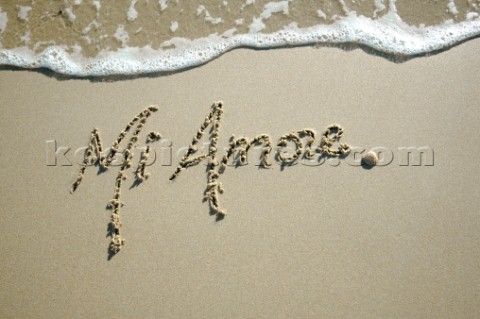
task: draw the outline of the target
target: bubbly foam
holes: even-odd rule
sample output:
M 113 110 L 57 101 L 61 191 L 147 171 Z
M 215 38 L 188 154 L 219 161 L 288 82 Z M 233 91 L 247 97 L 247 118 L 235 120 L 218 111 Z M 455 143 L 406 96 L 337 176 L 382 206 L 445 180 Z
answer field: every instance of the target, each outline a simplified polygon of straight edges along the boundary
M 28 68 L 47 68 L 62 74 L 77 76 L 131 75 L 158 72 L 170 72 L 201 65 L 230 50 L 240 47 L 269 48 L 315 44 L 335 44 L 352 43 L 366 46 L 388 54 L 404 56 L 414 56 L 444 49 L 480 34 L 480 19 L 478 15 L 471 14 L 466 21 L 456 23 L 448 21 L 440 25 L 419 27 L 408 25 L 402 21 L 395 10 L 395 6 L 391 6 L 388 13 L 377 19 L 373 19 L 359 15 L 345 7 L 349 14 L 332 24 L 321 24 L 310 27 L 301 28 L 294 22 L 278 31 L 270 33 L 260 33 L 262 21 L 275 13 L 288 14 L 288 2 L 284 1 L 266 6 L 264 12 L 249 26 L 250 32 L 238 35 L 236 28 L 230 29 L 221 34 L 214 33 L 206 37 L 193 40 L 180 37 L 174 37 L 164 42 L 157 50 L 148 45 L 143 47 L 132 47 L 127 45 L 129 37 L 122 25 L 118 25 L 114 37 L 122 43 L 122 48 L 112 51 L 103 49 L 93 58 L 83 57 L 79 48 L 67 51 L 62 46 L 49 46 L 43 52 L 36 54 L 26 47 L 10 49 L 0 49 L 0 64 Z M 203 14 L 207 23 L 222 23 L 212 16 L 204 7 L 199 7 L 196 14 Z M 376 1 L 376 10 L 384 10 L 383 1 Z M 172 22 L 171 29 L 172 33 L 178 29 L 178 22 Z M 6 16 L 0 19 L 0 31 L 6 22 Z M 166 9 L 166 1 L 159 1 L 159 6 Z M 129 11 L 129 18 L 137 18 L 133 11 Z M 130 8 L 134 8 L 137 1 L 133 0 Z M 238 25 L 243 24 L 243 20 L 234 22 Z M 318 10 L 318 15 L 323 17 L 324 13 Z
M 8 22 L 8 18 L 5 12 L 2 11 L 0 6 L 0 34 L 3 33 L 6 28 L 7 22 Z

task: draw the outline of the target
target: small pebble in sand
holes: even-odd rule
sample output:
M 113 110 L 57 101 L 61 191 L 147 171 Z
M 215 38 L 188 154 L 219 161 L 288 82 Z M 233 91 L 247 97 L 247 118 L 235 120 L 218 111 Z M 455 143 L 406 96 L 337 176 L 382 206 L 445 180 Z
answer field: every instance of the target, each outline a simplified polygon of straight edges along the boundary
M 364 164 L 371 167 L 375 166 L 378 162 L 378 157 L 376 153 L 372 151 L 369 151 L 362 156 L 362 164 Z

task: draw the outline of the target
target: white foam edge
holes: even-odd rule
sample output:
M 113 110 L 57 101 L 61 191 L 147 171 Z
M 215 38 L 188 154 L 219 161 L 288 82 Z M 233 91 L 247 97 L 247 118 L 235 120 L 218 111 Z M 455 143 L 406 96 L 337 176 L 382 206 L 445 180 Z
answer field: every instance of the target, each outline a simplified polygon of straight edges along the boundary
M 228 51 L 239 47 L 268 48 L 326 43 L 331 44 L 354 43 L 367 46 L 385 53 L 406 56 L 420 55 L 446 48 L 473 37 L 480 35 L 480 19 L 471 20 L 457 23 L 449 22 L 437 26 L 421 27 L 409 26 L 400 20 L 396 13 L 391 12 L 376 21 L 353 13 L 331 25 L 319 25 L 307 28 L 299 28 L 292 24 L 282 30 L 268 34 L 239 34 L 227 38 L 217 34 L 191 41 L 183 38 L 172 38 L 161 46 L 175 44 L 177 49 L 155 50 L 148 46 L 141 48 L 128 47 L 112 51 L 102 51 L 94 58 L 84 58 L 78 53 L 68 54 L 62 47 L 52 46 L 37 55 L 27 48 L 0 49 L 0 64 L 26 68 L 47 68 L 61 74 L 76 76 L 132 75 L 157 72 L 172 72 L 201 65 Z

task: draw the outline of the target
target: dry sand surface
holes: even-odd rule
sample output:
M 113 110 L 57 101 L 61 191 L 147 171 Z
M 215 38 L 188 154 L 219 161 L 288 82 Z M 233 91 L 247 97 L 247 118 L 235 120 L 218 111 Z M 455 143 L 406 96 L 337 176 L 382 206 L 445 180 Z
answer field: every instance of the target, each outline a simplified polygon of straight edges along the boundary
M 38 72 L 1 70 L 0 75 L 1 115 L 0 190 L 0 318 L 444 318 L 476 318 L 480 304 L 480 237 L 479 136 L 480 100 L 478 80 L 480 40 L 476 39 L 431 57 L 413 59 L 400 65 L 359 50 L 347 52 L 336 48 L 303 48 L 257 51 L 237 49 L 201 67 L 173 75 L 112 82 L 93 82 L 86 80 L 59 80 Z M 105 145 L 109 145 L 130 120 L 149 104 L 160 106 L 147 122 L 145 132 L 156 130 L 171 141 L 173 151 L 188 145 L 213 103 L 219 99 L 225 103 L 218 140 L 221 155 L 231 135 L 252 137 L 265 132 L 276 142 L 280 136 L 309 127 L 319 134 L 331 123 L 341 124 L 345 131 L 342 142 L 367 149 L 384 146 L 395 154 L 391 164 L 370 169 L 349 165 L 342 159 L 337 167 L 327 163 L 313 167 L 300 164 L 281 169 L 272 156 L 272 169 L 258 169 L 254 157 L 249 157 L 250 165 L 228 169 L 220 178 L 225 190 L 220 202 L 228 211 L 226 218 L 217 222 L 202 199 L 207 180 L 204 163 L 184 171 L 173 181 L 168 181 L 179 161 L 175 155 L 171 167 L 160 161 L 146 168 L 151 178 L 131 189 L 132 173 L 123 188 L 122 233 L 127 243 L 117 255 L 108 260 L 107 226 L 111 214 L 104 208 L 113 195 L 117 168 L 97 176 L 97 169 L 87 168 L 84 180 L 73 196 L 68 192 L 78 173 L 79 165 L 62 166 L 69 163 L 60 155 L 55 166 L 47 166 L 49 140 L 56 140 L 57 147 L 72 147 L 68 155 L 72 161 L 74 149 L 88 145 L 89 133 L 97 126 Z M 402 166 L 400 147 L 428 147 L 434 151 L 434 165 L 424 160 L 420 166 Z M 161 144 L 154 147 L 159 154 Z

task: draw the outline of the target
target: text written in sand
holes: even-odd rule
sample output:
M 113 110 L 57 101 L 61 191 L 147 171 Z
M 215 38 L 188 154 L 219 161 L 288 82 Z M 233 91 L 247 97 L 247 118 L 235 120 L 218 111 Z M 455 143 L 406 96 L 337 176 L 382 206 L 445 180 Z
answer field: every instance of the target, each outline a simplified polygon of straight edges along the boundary
M 226 171 L 228 161 L 236 154 L 241 164 L 246 164 L 248 151 L 254 147 L 261 147 L 260 160 L 260 167 L 267 169 L 271 167 L 270 157 L 273 150 L 271 137 L 266 134 L 260 134 L 252 138 L 231 136 L 228 148 L 222 156 L 217 156 L 221 120 L 224 110 L 222 102 L 215 102 L 193 137 L 188 149 L 171 176 L 170 180 L 176 179 L 185 170 L 206 161 L 207 184 L 204 195 L 212 214 L 219 220 L 225 218 L 226 210 L 220 205 L 220 195 L 225 191 L 219 177 Z M 133 118 L 112 144 L 107 153 L 103 148 L 99 132 L 96 128 L 91 132 L 88 146 L 85 151 L 84 158 L 78 175 L 71 188 L 71 193 L 75 192 L 83 180 L 86 168 L 90 166 L 98 166 L 101 172 L 108 170 L 113 160 L 119 155 L 121 160 L 114 186 L 113 198 L 109 201 L 107 207 L 111 212 L 108 234 L 111 239 L 108 251 L 113 255 L 120 251 L 125 242 L 121 234 L 121 226 L 120 209 L 125 205 L 121 200 L 121 190 L 123 182 L 127 179 L 127 171 L 131 167 L 135 148 L 139 146 L 139 137 L 149 117 L 159 109 L 155 106 L 149 106 Z M 274 155 L 283 166 L 288 166 L 292 165 L 301 158 L 312 159 L 316 154 L 332 157 L 346 156 L 350 151 L 350 145 L 339 142 L 344 132 L 341 126 L 335 124 L 327 127 L 317 140 L 317 133 L 312 129 L 304 129 L 290 132 L 282 136 L 277 140 Z M 150 131 L 145 138 L 145 147 L 142 152 L 136 169 L 134 173 L 134 183 L 139 184 L 146 180 L 150 175 L 145 171 L 150 151 L 150 144 L 162 139 L 161 133 Z M 208 149 L 206 153 L 199 150 L 198 144 L 208 132 Z M 293 154 L 285 151 L 289 144 L 294 148 Z M 125 140 L 126 145 L 121 151 L 120 146 Z M 129 133 L 131 138 L 126 139 Z

